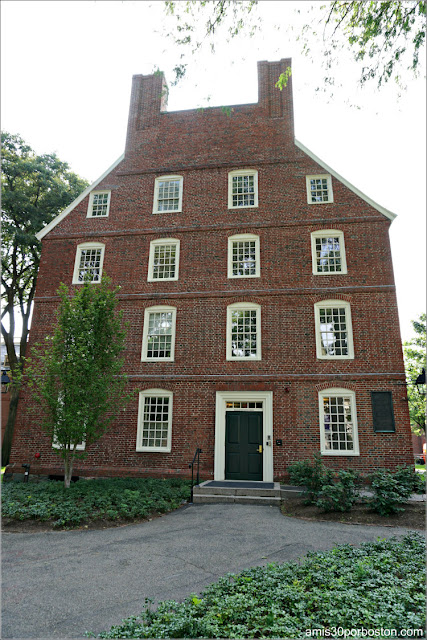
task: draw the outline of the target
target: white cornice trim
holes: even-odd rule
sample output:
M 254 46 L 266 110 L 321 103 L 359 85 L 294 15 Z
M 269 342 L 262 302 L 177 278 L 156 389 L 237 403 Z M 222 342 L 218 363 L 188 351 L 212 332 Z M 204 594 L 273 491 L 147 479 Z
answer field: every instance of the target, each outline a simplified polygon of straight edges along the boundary
M 101 182 L 106 176 L 120 164 L 124 158 L 124 154 L 122 154 L 100 177 L 83 191 L 70 205 L 59 214 L 47 225 L 39 232 L 35 234 L 37 239 L 40 241 L 60 222 Z
M 295 139 L 295 145 L 337 179 L 358 196 L 386 217 L 392 221 L 397 217 L 397 214 L 391 212 L 374 201 L 358 189 L 335 171 L 300 142 Z

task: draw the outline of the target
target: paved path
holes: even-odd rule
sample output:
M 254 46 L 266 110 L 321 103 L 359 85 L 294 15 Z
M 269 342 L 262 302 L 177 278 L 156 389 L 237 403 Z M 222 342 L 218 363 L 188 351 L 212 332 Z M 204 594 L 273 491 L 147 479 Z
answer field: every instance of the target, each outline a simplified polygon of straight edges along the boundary
M 197 593 L 220 576 L 256 565 L 293 560 L 313 550 L 328 549 L 338 543 L 356 544 L 406 532 L 403 528 L 361 526 L 324 522 L 315 523 L 282 516 L 277 507 L 230 504 L 203 504 L 186 507 L 147 523 L 103 530 L 96 530 L 19 534 L 2 533 L 3 553 L 2 638 L 82 638 L 86 630 L 99 632 L 129 616 L 138 614 L 144 607 L 144 598 L 181 600 L 192 592 Z

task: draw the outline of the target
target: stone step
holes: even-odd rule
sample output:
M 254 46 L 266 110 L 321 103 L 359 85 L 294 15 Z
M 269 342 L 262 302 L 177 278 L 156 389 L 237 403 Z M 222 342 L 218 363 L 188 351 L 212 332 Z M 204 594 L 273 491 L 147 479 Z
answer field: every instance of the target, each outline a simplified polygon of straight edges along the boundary
M 193 492 L 193 503 L 197 504 L 204 503 L 229 503 L 254 504 L 275 505 L 280 506 L 281 498 L 280 483 L 275 483 L 224 481 L 220 482 L 206 481 L 194 487 Z
M 281 500 L 280 496 L 268 496 L 246 495 L 231 495 L 202 493 L 200 494 L 193 494 L 193 504 L 212 503 L 223 503 L 246 504 L 252 504 L 271 505 L 280 506 Z
M 279 497 L 280 499 L 281 494 L 280 490 L 252 489 L 242 489 L 218 488 L 200 488 L 196 486 L 193 490 L 193 495 L 206 495 L 204 494 L 223 496 L 242 496 L 265 497 Z

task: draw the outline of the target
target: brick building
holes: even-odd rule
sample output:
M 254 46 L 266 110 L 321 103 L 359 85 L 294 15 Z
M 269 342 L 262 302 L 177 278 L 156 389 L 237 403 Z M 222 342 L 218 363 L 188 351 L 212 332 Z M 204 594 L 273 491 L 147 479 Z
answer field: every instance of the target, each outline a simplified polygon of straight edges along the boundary
M 281 93 L 274 85 L 291 60 L 258 63 L 259 98 L 257 104 L 167 112 L 163 75 L 134 76 L 133 80 L 125 154 L 69 207 L 38 234 L 43 246 L 30 343 L 39 342 L 50 328 L 58 298 L 54 295 L 60 282 L 77 287 L 88 270 L 96 283 L 104 272 L 120 287 L 120 303 L 130 327 L 127 337 L 126 370 L 138 394 L 100 442 L 89 447 L 87 460 L 75 464 L 76 475 L 186 475 L 196 447 L 202 448 L 201 467 L 203 478 L 270 480 L 284 477 L 289 464 L 320 451 L 327 465 L 369 473 L 376 468 L 413 462 L 403 360 L 388 230 L 394 215 L 360 192 L 294 138 L 292 79 Z M 58 473 L 61 463 L 38 426 L 37 409 L 25 395 L 21 403 L 10 463 L 31 462 L 34 473 Z M 33 464 L 36 450 L 42 453 L 36 468 Z

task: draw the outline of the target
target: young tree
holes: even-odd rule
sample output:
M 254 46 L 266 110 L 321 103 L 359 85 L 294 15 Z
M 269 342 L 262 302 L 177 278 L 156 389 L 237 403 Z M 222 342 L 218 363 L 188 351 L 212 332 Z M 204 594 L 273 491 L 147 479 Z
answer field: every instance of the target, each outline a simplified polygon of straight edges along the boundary
M 426 2 L 419 0 L 376 2 L 365 0 L 336 0 L 318 4 L 298 3 L 298 8 L 289 7 L 289 20 L 276 26 L 285 34 L 288 29 L 292 30 L 293 13 L 305 16 L 305 21 L 297 38 L 305 55 L 312 55 L 312 46 L 315 42 L 321 45 L 320 55 L 323 59 L 327 74 L 324 80 L 329 87 L 335 83 L 334 71 L 342 62 L 339 54 L 345 49 L 349 50 L 356 61 L 363 64 L 359 81 L 361 85 L 370 80 L 376 80 L 378 88 L 393 77 L 400 83 L 402 74 L 409 70 L 417 73 L 425 40 Z M 176 33 L 172 35 L 176 44 L 183 45 L 181 59 L 175 68 L 176 82 L 184 76 L 188 65 L 187 56 L 192 56 L 204 46 L 209 45 L 213 51 L 220 37 L 252 36 L 256 30 L 261 29 L 264 3 L 253 0 L 238 1 L 234 0 L 191 0 L 183 1 L 165 0 L 166 13 L 176 18 Z M 278 87 L 286 86 L 286 78 L 280 77 Z
M 75 458 L 85 458 L 87 448 L 103 434 L 131 396 L 125 392 L 128 378 L 122 373 L 123 359 L 121 355 L 124 349 L 126 331 L 122 326 L 122 313 L 117 311 L 117 289 L 113 290 L 109 279 L 104 276 L 100 284 L 92 284 L 87 280 L 72 295 L 63 283 L 57 291 L 61 299 L 57 314 L 57 323 L 52 336 L 47 336 L 44 345 L 37 345 L 26 372 L 35 397 L 43 409 L 42 428 L 56 446 L 55 450 L 62 458 L 64 465 L 64 485 L 69 488 Z M 76 447 L 83 442 L 85 446 L 84 451 Z
M 2 132 L 2 156 L 1 160 L 2 180 L 2 237 L 1 260 L 2 274 L 1 278 L 3 303 L 1 331 L 6 347 L 12 377 L 10 409 L 2 449 L 2 465 L 8 464 L 19 395 L 20 372 L 25 358 L 30 314 L 35 291 L 41 250 L 41 244 L 34 235 L 71 203 L 88 185 L 86 181 L 70 171 L 68 165 L 57 158 L 55 154 L 37 156 L 19 135 Z M 16 311 L 20 310 L 22 325 L 19 356 L 15 350 Z
M 404 343 L 403 347 L 405 363 L 410 417 L 412 430 L 417 435 L 423 435 L 426 431 L 426 397 L 425 393 L 426 389 L 425 385 L 420 388 L 414 383 L 423 370 L 427 369 L 426 352 L 426 314 L 422 314 L 417 321 L 411 321 L 416 335 L 413 339 Z

